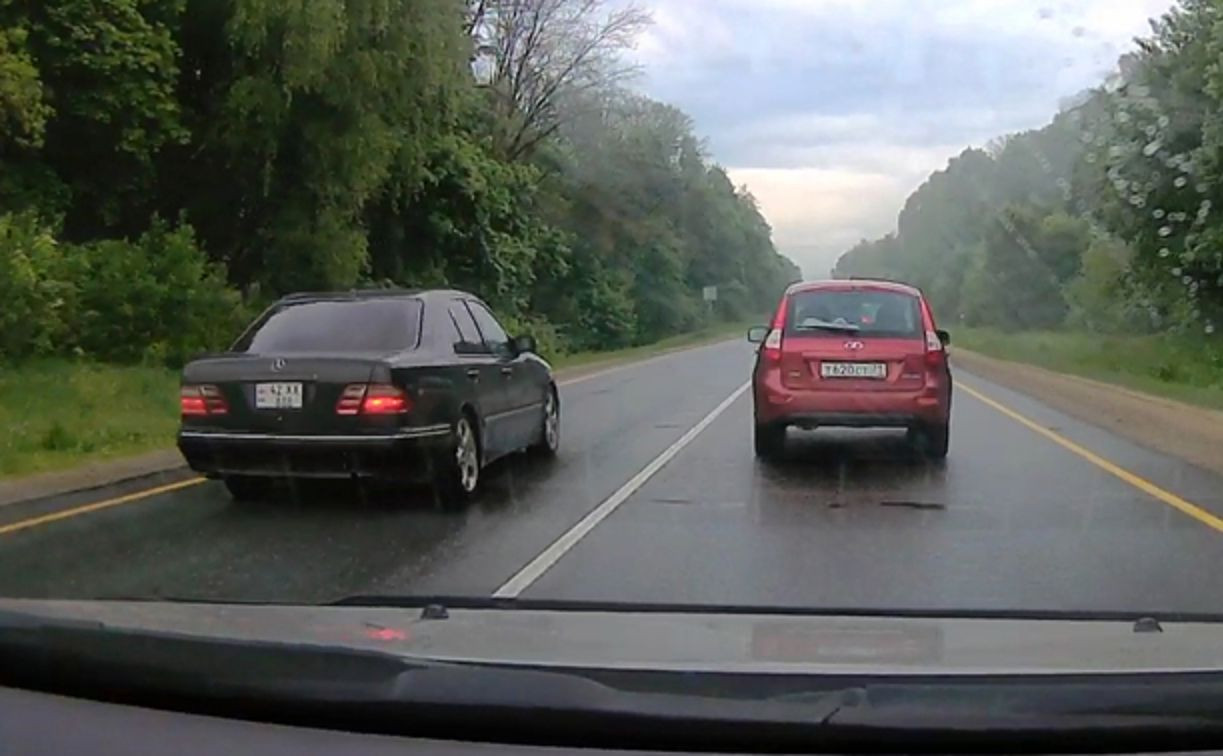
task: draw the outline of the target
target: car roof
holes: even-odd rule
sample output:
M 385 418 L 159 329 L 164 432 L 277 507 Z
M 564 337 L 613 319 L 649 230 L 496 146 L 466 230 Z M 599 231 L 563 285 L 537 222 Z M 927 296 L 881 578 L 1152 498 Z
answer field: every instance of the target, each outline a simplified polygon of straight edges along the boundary
M 786 291 L 786 295 L 810 291 L 845 291 L 865 289 L 879 291 L 888 291 L 906 294 L 917 297 L 922 297 L 921 291 L 915 287 L 905 283 L 883 279 L 867 278 L 851 278 L 849 279 L 830 279 L 800 282 L 791 285 Z
M 283 296 L 279 301 L 283 303 L 337 300 L 359 300 L 389 298 L 447 298 L 458 297 L 480 299 L 474 295 L 464 291 L 449 289 L 411 289 L 389 288 L 368 288 L 347 290 L 303 292 L 296 292 Z

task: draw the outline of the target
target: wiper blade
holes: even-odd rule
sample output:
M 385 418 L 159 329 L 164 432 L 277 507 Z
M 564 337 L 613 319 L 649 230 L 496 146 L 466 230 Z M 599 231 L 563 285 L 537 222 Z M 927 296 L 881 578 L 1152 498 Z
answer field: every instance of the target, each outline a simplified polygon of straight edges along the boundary
M 861 330 L 860 326 L 848 323 L 841 324 L 822 322 L 815 323 L 806 322 L 795 325 L 795 330 L 822 330 L 840 332 L 858 332 Z

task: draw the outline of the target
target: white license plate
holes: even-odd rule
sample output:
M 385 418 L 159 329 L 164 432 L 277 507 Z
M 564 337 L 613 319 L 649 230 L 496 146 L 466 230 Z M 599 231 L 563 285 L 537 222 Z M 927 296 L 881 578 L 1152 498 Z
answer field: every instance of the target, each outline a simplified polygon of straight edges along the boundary
M 885 363 L 843 362 L 823 362 L 820 366 L 820 374 L 822 378 L 850 378 L 883 379 L 887 377 L 887 367 Z
M 257 383 L 255 387 L 255 408 L 260 409 L 300 409 L 303 405 L 303 397 L 302 382 L 276 382 L 274 383 Z

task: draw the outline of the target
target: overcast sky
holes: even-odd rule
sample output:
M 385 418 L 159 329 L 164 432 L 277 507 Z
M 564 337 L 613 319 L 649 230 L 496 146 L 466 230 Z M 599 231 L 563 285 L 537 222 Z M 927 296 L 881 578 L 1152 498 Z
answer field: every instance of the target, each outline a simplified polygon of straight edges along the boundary
M 860 238 L 873 238 L 895 229 L 896 217 L 907 195 L 963 148 L 1009 132 L 1042 126 L 1050 120 L 1062 99 L 1099 83 L 1136 36 L 1149 31 L 1147 20 L 1168 8 L 1167 0 L 677 0 L 637 0 L 653 14 L 654 24 L 633 53 L 646 72 L 639 84 L 649 95 L 680 107 L 691 115 L 714 160 L 726 166 L 737 183 L 745 183 L 761 203 L 779 249 L 801 265 L 807 278 L 825 276 L 837 257 Z

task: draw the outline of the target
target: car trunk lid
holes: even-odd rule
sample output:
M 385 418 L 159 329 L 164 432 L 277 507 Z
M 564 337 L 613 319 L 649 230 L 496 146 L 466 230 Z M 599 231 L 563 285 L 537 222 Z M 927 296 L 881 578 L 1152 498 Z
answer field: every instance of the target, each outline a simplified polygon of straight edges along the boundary
M 782 383 L 789 389 L 851 392 L 872 391 L 913 391 L 924 386 L 926 344 L 923 327 L 923 316 L 918 297 L 910 293 L 868 284 L 839 284 L 794 292 L 789 299 L 781 350 Z
M 391 375 L 390 365 L 383 355 L 372 353 L 351 353 L 340 356 L 296 353 L 276 354 L 252 354 L 232 353 L 196 360 L 184 369 L 183 385 L 212 385 L 218 388 L 227 405 L 225 414 L 191 418 L 190 424 L 252 433 L 319 434 L 351 432 L 359 428 L 359 417 L 336 414 L 336 405 L 345 387 L 351 384 L 389 383 Z

